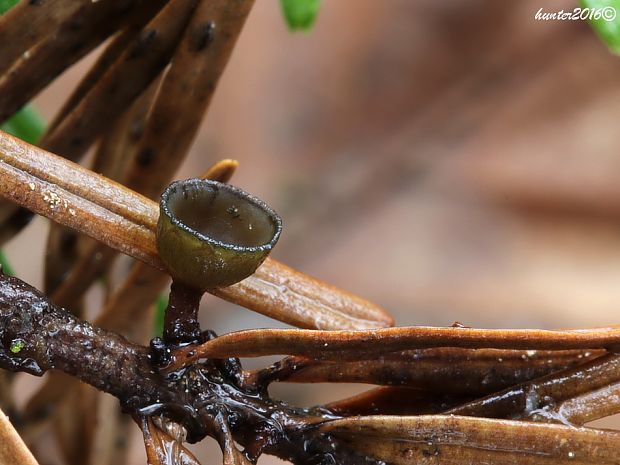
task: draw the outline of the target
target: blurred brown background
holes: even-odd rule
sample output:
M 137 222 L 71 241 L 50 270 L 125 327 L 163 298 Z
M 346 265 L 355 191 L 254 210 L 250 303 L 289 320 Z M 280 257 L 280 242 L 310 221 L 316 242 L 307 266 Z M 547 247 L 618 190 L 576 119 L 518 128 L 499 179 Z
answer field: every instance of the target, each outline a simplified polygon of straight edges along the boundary
M 449 325 L 456 320 L 468 325 L 487 327 L 574 327 L 616 324 L 620 301 L 620 185 L 617 174 L 620 167 L 620 59 L 607 52 L 587 24 L 580 21 L 534 21 L 534 15 L 541 6 L 547 11 L 575 8 L 573 1 L 535 2 L 396 0 L 324 0 L 316 26 L 310 33 L 292 34 L 286 29 L 277 1 L 258 0 L 220 85 L 189 160 L 178 177 L 197 175 L 218 158 L 237 158 L 242 165 L 232 182 L 264 199 L 282 215 L 286 229 L 274 255 L 283 262 L 381 304 L 395 315 L 399 325 L 416 324 Z M 42 220 L 37 221 L 7 249 L 20 276 L 34 284 L 41 284 Z M 283 326 L 273 321 L 210 297 L 204 299 L 203 322 L 221 332 L 250 327 Z M 36 100 L 40 110 L 50 118 L 87 67 L 92 56 L 66 74 Z M 344 396 L 360 387 L 338 386 L 325 391 L 294 386 L 274 389 L 279 395 L 304 404 Z M 144 463 L 137 450 L 135 463 Z

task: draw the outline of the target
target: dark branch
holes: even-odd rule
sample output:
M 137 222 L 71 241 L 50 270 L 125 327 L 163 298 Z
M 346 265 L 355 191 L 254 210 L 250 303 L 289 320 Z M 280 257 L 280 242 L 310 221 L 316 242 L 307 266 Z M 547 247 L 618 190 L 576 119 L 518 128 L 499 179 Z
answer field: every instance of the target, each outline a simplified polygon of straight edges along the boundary
M 94 327 L 52 304 L 37 290 L 17 279 L 0 274 L 0 368 L 40 375 L 50 369 L 58 369 L 117 397 L 127 412 L 139 416 L 162 414 L 186 428 L 189 442 L 198 441 L 206 435 L 218 437 L 217 418 L 226 417 L 234 440 L 245 447 L 245 454 L 252 462 L 265 451 L 295 463 L 316 464 L 338 463 L 344 465 L 378 464 L 375 460 L 362 457 L 332 437 L 318 432 L 314 425 L 335 417 L 326 410 L 297 409 L 269 398 L 267 394 L 237 385 L 240 373 L 230 373 L 231 365 L 223 369 L 221 361 L 208 361 L 188 367 L 164 377 L 151 361 L 150 349 L 132 343 L 115 333 Z
M 41 293 L 16 278 L 2 275 L 0 279 L 0 367 L 15 371 L 24 371 L 40 376 L 47 370 L 57 368 L 125 401 L 133 397 L 144 399 L 143 403 L 170 402 L 175 400 L 166 385 L 152 369 L 147 349 L 129 342 L 117 334 L 93 327 L 49 303 Z

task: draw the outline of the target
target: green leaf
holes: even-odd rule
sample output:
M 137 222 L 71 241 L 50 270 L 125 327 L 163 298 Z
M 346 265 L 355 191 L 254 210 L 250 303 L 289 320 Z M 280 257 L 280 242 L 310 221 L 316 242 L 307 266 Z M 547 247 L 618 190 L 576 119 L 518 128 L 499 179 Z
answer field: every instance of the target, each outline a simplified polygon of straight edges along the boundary
M 587 17 L 591 25 L 599 37 L 613 53 L 620 54 L 620 0 L 579 0 L 583 15 Z
M 3 273 L 9 276 L 15 276 L 15 273 L 6 256 L 2 250 L 0 250 L 0 264 Z
M 320 4 L 320 0 L 281 0 L 281 5 L 284 16 L 290 30 L 309 30 L 313 25 L 317 16 Z
M 168 305 L 168 298 L 166 294 L 161 294 L 157 299 L 155 303 L 155 311 L 154 332 L 155 336 L 160 337 L 163 335 L 164 323 L 164 317 L 166 309 Z
M 4 123 L 0 127 L 0 129 L 17 137 L 31 144 L 36 144 L 44 133 L 45 129 L 45 123 L 33 107 L 28 104 L 14 114 Z
M 18 0 L 0 0 L 0 14 L 4 13 L 14 6 L 20 1 Z
M 16 130 L 13 124 L 10 120 L 10 119 L 1 125 L 0 126 L 0 130 L 10 134 L 15 134 Z

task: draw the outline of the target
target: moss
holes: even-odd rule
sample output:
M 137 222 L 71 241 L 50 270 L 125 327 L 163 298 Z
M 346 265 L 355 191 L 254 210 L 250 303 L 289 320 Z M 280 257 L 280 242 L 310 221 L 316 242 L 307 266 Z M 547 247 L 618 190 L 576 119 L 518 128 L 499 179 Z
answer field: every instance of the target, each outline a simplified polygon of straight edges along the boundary
M 15 339 L 11 341 L 10 346 L 10 352 L 14 354 L 18 354 L 23 349 L 25 345 L 25 341 L 22 339 Z

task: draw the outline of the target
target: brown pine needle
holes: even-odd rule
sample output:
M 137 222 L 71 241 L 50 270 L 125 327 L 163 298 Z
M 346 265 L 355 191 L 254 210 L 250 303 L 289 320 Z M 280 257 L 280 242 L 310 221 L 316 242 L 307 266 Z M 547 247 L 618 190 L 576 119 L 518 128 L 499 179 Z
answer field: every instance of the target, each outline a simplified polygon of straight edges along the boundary
M 176 50 L 169 69 L 163 79 L 136 150 L 138 154 L 133 162 L 125 184 L 140 193 L 150 198 L 157 198 L 170 180 L 172 173 L 176 172 L 187 155 L 209 105 L 222 73 L 228 62 L 234 46 L 252 6 L 254 1 L 233 2 L 218 0 L 204 0 L 199 2 Z
M 77 107 L 80 102 L 105 74 L 116 61 L 135 37 L 139 30 L 133 27 L 126 27 L 112 38 L 110 43 L 98 58 L 96 62 L 85 75 L 50 123 L 47 128 L 48 133 L 53 132 L 64 119 Z
M 162 6 L 163 0 L 136 0 L 128 10 L 126 0 L 111 0 L 103 2 L 96 2 L 81 0 L 64 0 L 60 2 L 36 2 L 54 7 L 54 4 L 80 5 L 79 9 L 63 20 L 62 24 L 53 32 L 45 33 L 45 39 L 28 49 L 28 43 L 21 44 L 10 40 L 0 40 L 0 56 L 8 49 L 19 50 L 19 57 L 7 72 L 0 73 L 0 93 L 3 97 L 0 101 L 0 121 L 4 121 L 28 102 L 63 71 L 88 53 L 123 25 L 140 22 L 151 17 Z M 29 32 L 30 18 L 13 22 L 22 30 Z M 0 21 L 11 22 L 13 9 L 0 18 Z M 42 14 L 42 21 L 46 21 L 46 14 Z M 5 28 L 0 27 L 0 36 Z M 34 2 L 20 2 L 28 5 Z M 75 28 L 75 24 L 80 24 L 80 28 Z
M 545 409 L 555 404 L 620 381 L 620 356 L 615 354 L 608 354 L 577 366 L 537 379 L 511 387 L 455 408 L 446 413 L 452 414 L 500 418 L 526 418 L 538 412 L 545 416 Z M 548 415 L 549 420 L 565 421 L 559 417 L 553 417 Z
M 4 74 L 15 60 L 19 58 L 24 52 L 29 50 L 41 41 L 54 35 L 59 26 L 85 7 L 90 2 L 86 0 L 50 0 L 42 2 L 19 2 L 16 6 L 0 17 L 0 69 L 0 75 Z M 25 23 L 29 27 L 24 27 Z
M 39 465 L 26 446 L 17 432 L 4 413 L 0 409 L 0 464 Z
M 338 382 L 404 386 L 441 393 L 481 396 L 580 364 L 607 353 L 603 350 L 549 351 L 534 351 L 483 349 L 437 348 L 393 353 L 358 361 L 330 362 L 315 363 L 278 377 L 278 381 L 307 383 L 322 382 Z M 261 379 L 260 373 L 254 376 Z M 452 381 L 458 379 L 458 384 Z
M 80 102 L 52 132 L 46 135 L 40 145 L 71 160 L 79 159 L 99 135 L 104 133 L 109 121 L 114 121 L 130 106 L 131 102 L 143 92 L 167 64 L 196 4 L 196 0 L 172 0 L 150 23 L 149 22 L 119 58 Z
M 157 204 L 123 186 L 67 160 L 30 145 L 0 131 L 0 195 L 37 213 L 92 237 L 109 246 L 159 269 L 164 269 L 156 251 L 155 232 L 158 215 Z M 327 329 L 344 329 L 378 327 L 391 325 L 393 320 L 383 309 L 367 301 L 294 270 L 271 259 L 267 259 L 254 275 L 235 285 L 213 291 L 214 294 L 245 307 L 299 327 Z
M 481 464 L 558 465 L 573 464 L 614 465 L 618 462 L 620 443 L 620 432 L 506 420 L 437 415 L 412 417 L 400 416 L 374 416 L 345 418 L 324 423 L 318 430 L 348 440 L 351 447 L 392 464 L 439 463 L 446 465 Z
M 225 183 L 229 182 L 232 177 L 234 173 L 239 167 L 239 162 L 235 160 L 231 159 L 224 159 L 217 162 L 206 171 L 199 177 L 202 179 L 206 179 L 215 180 L 219 182 Z
M 540 421 L 557 421 L 560 419 L 570 424 L 581 425 L 602 418 L 620 413 L 620 382 L 617 382 L 573 397 L 560 403 L 546 411 L 544 416 L 538 415 L 532 415 L 533 418 Z
M 584 349 L 598 349 L 618 345 L 620 341 L 620 328 L 598 328 L 594 330 L 485 329 L 450 327 L 420 327 L 400 327 L 353 331 L 330 331 L 287 329 L 253 329 L 226 334 L 198 346 L 189 346 L 175 351 L 171 370 L 203 358 L 250 357 L 287 354 L 323 360 L 357 360 L 397 351 L 443 347 L 549 350 Z

